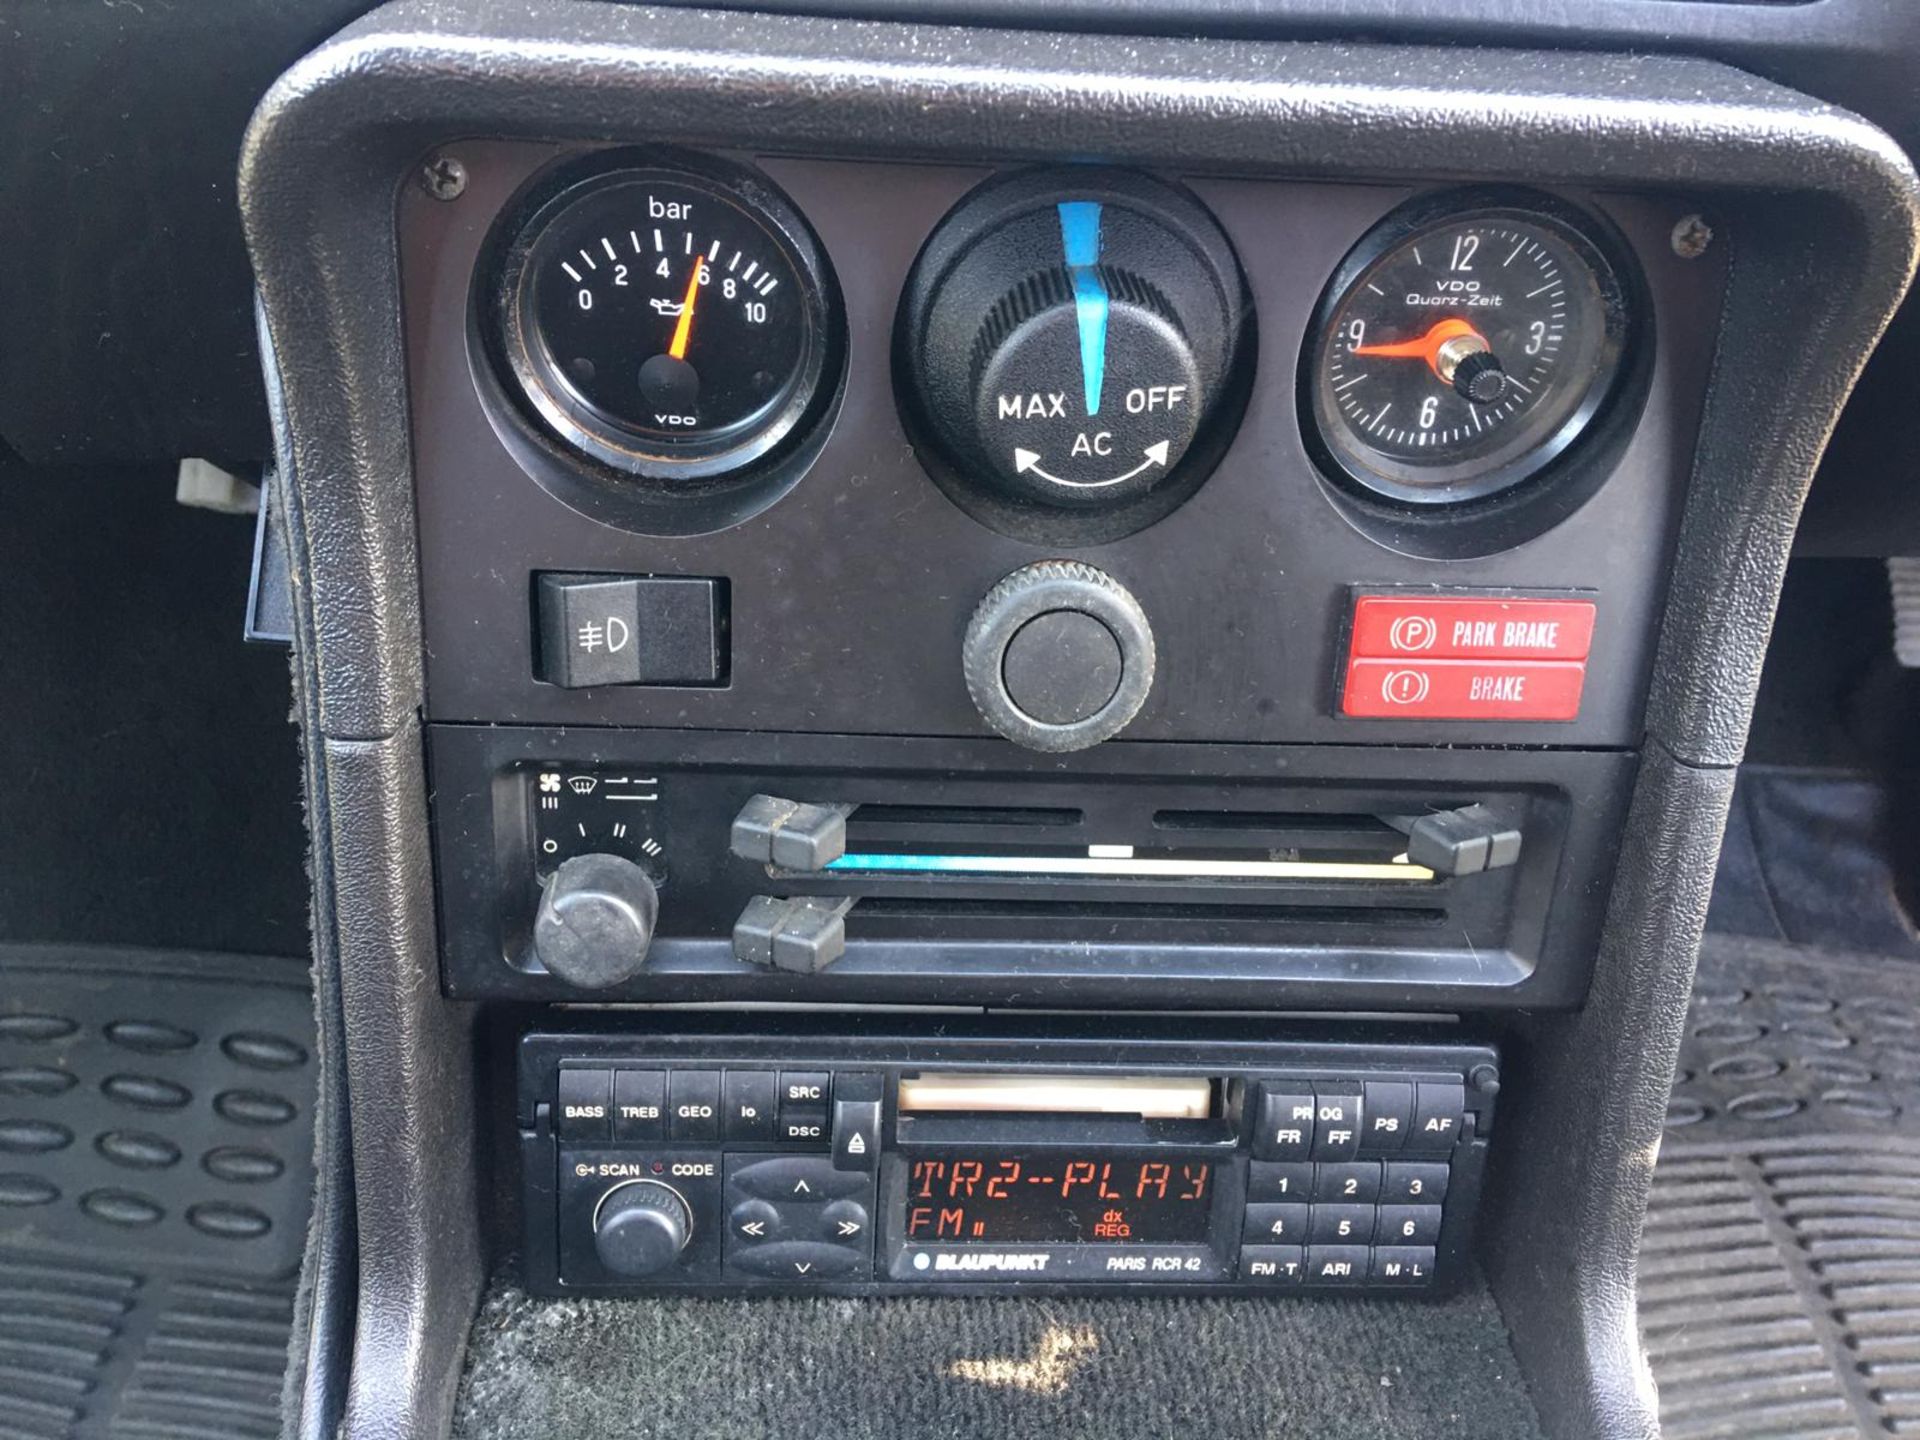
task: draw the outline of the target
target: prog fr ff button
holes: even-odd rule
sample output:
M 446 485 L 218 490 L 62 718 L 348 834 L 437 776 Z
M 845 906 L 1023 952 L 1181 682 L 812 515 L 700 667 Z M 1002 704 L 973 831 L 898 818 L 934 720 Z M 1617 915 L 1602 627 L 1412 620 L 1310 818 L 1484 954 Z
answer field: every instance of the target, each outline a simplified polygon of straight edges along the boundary
M 537 617 L 537 680 L 565 688 L 642 684 L 671 685 L 715 685 L 726 669 L 723 648 L 721 582 L 703 577 L 632 577 L 544 573 L 534 576 Z
M 1308 1159 L 1312 1153 L 1316 1097 L 1305 1087 L 1291 1088 L 1262 1086 L 1252 1147 L 1253 1156 L 1263 1160 L 1299 1161 Z
M 557 1081 L 556 1130 L 560 1139 L 572 1141 L 606 1141 L 610 1132 L 612 1074 L 606 1069 L 561 1069 Z
M 1315 1090 L 1312 1156 L 1318 1160 L 1340 1161 L 1354 1159 L 1360 1147 L 1363 1102 L 1359 1084 L 1345 1083 L 1317 1086 Z

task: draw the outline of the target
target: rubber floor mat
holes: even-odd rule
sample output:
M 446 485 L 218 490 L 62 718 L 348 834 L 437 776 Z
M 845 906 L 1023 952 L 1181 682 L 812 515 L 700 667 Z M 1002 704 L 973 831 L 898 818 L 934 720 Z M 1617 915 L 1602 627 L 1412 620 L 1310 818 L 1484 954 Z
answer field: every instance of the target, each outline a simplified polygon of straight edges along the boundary
M 1639 1300 L 1642 1333 L 1660 1392 L 1663 1433 L 1670 1440 L 1847 1440 L 1857 1436 L 1920 1435 L 1920 970 L 1911 959 L 1840 954 L 1734 936 L 1710 935 L 1705 946 L 1653 1189 L 1640 1265 Z
M 306 967 L 286 960 L 173 952 L 0 946 L 0 1440 L 269 1440 L 280 1433 L 280 1393 L 312 1186 L 313 1020 Z

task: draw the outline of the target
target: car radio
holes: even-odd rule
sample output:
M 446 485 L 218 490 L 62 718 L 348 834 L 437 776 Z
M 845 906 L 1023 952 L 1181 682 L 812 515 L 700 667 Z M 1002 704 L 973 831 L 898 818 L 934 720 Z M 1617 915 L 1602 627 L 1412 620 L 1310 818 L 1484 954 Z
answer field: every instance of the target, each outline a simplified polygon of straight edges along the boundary
M 520 1046 L 520 1097 L 528 1288 L 542 1294 L 789 1288 L 858 1293 L 1048 1287 L 1191 1287 L 1248 1293 L 1349 1288 L 1428 1291 L 1445 1286 L 1464 1261 L 1498 1086 L 1498 1057 L 1489 1046 L 1383 1040 L 1345 1043 L 1228 1039 L 1045 1040 L 924 1030 L 864 1041 L 740 1035 L 532 1034 Z

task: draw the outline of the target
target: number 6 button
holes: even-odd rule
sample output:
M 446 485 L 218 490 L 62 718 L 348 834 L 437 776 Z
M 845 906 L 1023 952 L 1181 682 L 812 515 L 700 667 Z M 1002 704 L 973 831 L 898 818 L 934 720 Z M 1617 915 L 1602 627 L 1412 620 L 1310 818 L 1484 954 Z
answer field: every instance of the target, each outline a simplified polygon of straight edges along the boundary
M 1441 1227 L 1442 1208 L 1438 1205 L 1381 1205 L 1378 1210 L 1377 1243 L 1398 1246 L 1428 1246 L 1437 1244 Z

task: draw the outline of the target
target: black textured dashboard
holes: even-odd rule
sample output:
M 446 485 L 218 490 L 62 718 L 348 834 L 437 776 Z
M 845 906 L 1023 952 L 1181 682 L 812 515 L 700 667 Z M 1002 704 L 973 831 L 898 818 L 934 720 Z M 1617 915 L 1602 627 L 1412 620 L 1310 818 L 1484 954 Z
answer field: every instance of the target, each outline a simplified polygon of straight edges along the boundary
M 1695 60 L 1084 37 L 583 6 L 395 7 L 308 60 L 273 92 L 250 131 L 242 184 L 272 358 L 316 834 L 320 964 L 349 1093 L 360 1296 L 352 1388 L 315 1386 L 309 1418 L 371 1434 L 438 1429 L 483 1254 L 512 1228 L 481 1201 L 475 1108 L 528 1033 L 510 1183 L 537 1287 L 866 1279 L 857 1227 L 932 1224 L 953 1274 L 1036 1275 L 1064 1226 L 1125 1227 L 1191 1247 L 1195 1222 L 1158 1204 L 1241 1170 L 1188 1151 L 1247 1144 L 1245 1182 L 1309 1186 L 1307 1209 L 1215 1190 L 1207 1251 L 1100 1255 L 1110 1284 L 1157 1262 L 1210 1277 L 1239 1243 L 1307 1252 L 1255 1256 L 1235 1284 L 1304 1272 L 1320 1285 L 1431 1275 L 1420 1241 L 1481 1213 L 1478 1245 L 1552 1434 L 1651 1434 L 1626 1288 L 1715 847 L 1795 515 L 1838 408 L 1913 268 L 1914 176 L 1883 133 L 1747 76 Z M 1402 1216 L 1385 1152 L 1406 1125 L 1476 1135 L 1499 1087 L 1483 1203 Z M 824 1001 L 717 1038 L 689 1038 L 683 1013 L 544 1016 L 501 1005 L 476 1046 L 466 1000 Z M 1253 1063 L 1248 1023 L 1168 1013 L 1166 1061 L 1119 1048 L 1128 1010 L 1218 1005 L 1294 1017 L 1321 1054 Z M 1029 1175 L 1065 1206 L 922 1217 L 850 1174 L 905 1185 L 938 1136 L 920 1180 L 949 1190 Z M 872 1002 L 982 1004 L 1033 1016 L 924 1017 L 928 1049 L 872 1047 Z M 1459 1052 L 1392 1055 L 1356 1002 Z M 992 1074 L 966 1077 L 961 1030 L 995 1046 Z M 817 1234 L 816 1184 L 860 1207 Z M 905 1248 L 871 1253 L 906 1283 L 920 1266 Z

